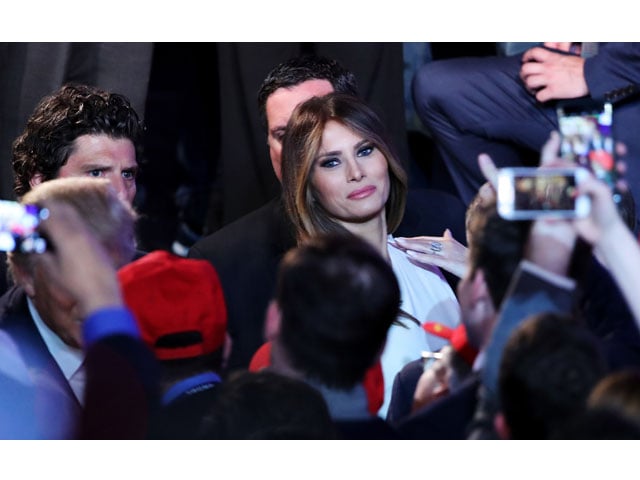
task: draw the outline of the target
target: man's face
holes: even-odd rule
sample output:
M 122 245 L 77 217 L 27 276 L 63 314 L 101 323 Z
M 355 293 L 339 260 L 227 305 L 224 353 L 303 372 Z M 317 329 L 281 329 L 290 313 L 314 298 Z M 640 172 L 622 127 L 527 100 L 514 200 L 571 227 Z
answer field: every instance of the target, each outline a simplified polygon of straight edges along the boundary
M 85 176 L 108 179 L 111 183 L 120 197 L 132 205 L 136 192 L 136 178 L 138 169 L 135 148 L 131 140 L 124 138 L 113 138 L 102 134 L 97 135 L 82 135 L 74 140 L 74 148 L 66 163 L 60 170 L 58 176 L 62 177 Z
M 333 87 L 328 80 L 312 79 L 288 88 L 280 88 L 275 91 L 268 97 L 265 105 L 268 133 L 268 145 L 273 168 L 277 178 L 281 182 L 281 162 L 282 140 L 286 126 L 292 113 L 297 105 L 315 96 L 324 96 L 334 91 Z
M 82 322 L 84 318 L 79 311 L 74 295 L 64 286 L 64 282 L 59 277 L 56 269 L 46 268 L 45 260 L 38 254 L 30 254 L 29 263 L 17 269 L 21 272 L 16 279 L 17 283 L 23 287 L 30 298 L 43 321 L 64 343 L 75 348 L 82 348 Z M 109 253 L 109 258 L 116 269 L 122 265 L 120 258 L 115 254 Z M 107 249 L 106 244 L 101 245 Z

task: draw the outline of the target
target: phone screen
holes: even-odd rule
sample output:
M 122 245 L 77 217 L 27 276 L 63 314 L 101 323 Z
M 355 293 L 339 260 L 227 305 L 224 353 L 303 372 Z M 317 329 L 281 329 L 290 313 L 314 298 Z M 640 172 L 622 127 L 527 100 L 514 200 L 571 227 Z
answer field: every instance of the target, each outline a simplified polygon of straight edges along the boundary
M 597 177 L 604 181 L 613 189 L 618 176 L 616 170 L 616 163 L 613 130 L 613 109 L 611 103 L 587 99 L 581 99 L 572 101 L 566 101 L 559 104 L 557 111 L 560 132 L 562 137 L 561 148 L 562 157 L 588 169 Z
M 544 216 L 548 217 L 571 218 L 588 215 L 590 203 L 588 197 L 582 196 L 576 196 L 576 185 L 587 172 L 579 168 L 566 169 L 552 168 L 505 168 L 498 171 L 498 212 L 504 218 L 513 220 L 536 219 Z
M 29 252 L 42 253 L 46 248 L 46 244 L 45 239 L 39 236 L 37 229 L 41 219 L 49 213 L 47 211 L 43 211 L 34 205 L 22 205 L 16 202 L 3 200 L 0 203 L 0 251 L 10 251 L 19 250 L 25 253 Z

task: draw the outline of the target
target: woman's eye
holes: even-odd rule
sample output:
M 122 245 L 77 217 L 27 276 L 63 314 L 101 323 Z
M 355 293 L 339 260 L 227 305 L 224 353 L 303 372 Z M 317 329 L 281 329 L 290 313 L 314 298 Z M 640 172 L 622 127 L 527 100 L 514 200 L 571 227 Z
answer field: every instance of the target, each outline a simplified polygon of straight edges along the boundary
M 91 169 L 88 173 L 89 176 L 94 177 L 98 177 L 102 176 L 102 170 L 96 169 L 92 170 Z
M 335 158 L 329 158 L 322 161 L 321 160 L 320 166 L 326 168 L 332 168 L 340 164 L 339 159 Z
M 360 157 L 367 156 L 371 154 L 375 148 L 371 145 L 367 145 L 360 148 L 357 152 L 357 156 Z

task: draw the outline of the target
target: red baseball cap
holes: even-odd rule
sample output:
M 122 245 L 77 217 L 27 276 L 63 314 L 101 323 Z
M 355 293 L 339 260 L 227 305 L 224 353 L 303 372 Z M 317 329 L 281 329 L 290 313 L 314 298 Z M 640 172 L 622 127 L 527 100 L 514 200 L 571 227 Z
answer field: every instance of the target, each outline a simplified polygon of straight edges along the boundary
M 118 273 L 125 302 L 135 316 L 144 341 L 155 353 L 156 357 L 161 360 L 187 359 L 211 353 L 224 345 L 227 327 L 227 313 L 221 285 L 216 270 L 208 261 L 180 257 L 163 250 L 156 250 L 122 267 Z

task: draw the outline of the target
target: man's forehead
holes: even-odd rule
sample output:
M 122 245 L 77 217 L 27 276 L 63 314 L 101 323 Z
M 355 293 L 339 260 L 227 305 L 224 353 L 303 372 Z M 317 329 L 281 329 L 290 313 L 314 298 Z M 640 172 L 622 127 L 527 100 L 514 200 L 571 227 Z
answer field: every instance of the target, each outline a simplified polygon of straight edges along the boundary
M 283 87 L 276 90 L 267 98 L 266 105 L 266 112 L 269 129 L 273 130 L 284 127 L 288 121 L 291 114 L 297 105 L 315 96 L 322 96 L 335 91 L 332 85 L 327 79 L 312 79 L 290 87 Z

